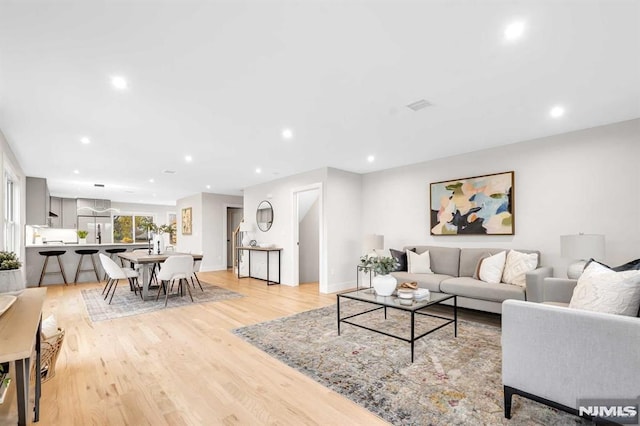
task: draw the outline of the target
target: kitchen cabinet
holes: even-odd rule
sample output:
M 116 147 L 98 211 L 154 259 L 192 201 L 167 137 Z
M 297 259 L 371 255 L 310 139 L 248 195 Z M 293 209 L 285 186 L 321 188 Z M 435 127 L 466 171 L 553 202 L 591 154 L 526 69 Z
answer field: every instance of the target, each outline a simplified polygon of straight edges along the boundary
M 62 198 L 50 196 L 50 200 L 49 221 L 49 226 L 53 228 L 62 228 Z
M 46 179 L 34 177 L 26 177 L 26 223 L 29 225 L 48 225 L 48 221 L 50 208 L 50 195 Z
M 93 199 L 77 198 L 77 209 L 78 215 L 83 216 L 110 216 L 110 212 L 106 211 L 111 207 L 111 201 L 103 199 Z
M 73 229 L 77 227 L 77 204 L 76 199 L 72 198 L 62 198 L 62 228 L 69 229 Z

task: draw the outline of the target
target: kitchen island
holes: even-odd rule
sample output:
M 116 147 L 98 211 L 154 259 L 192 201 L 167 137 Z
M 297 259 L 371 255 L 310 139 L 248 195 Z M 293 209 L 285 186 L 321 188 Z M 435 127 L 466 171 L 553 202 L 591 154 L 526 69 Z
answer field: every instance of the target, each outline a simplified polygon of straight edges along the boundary
M 60 257 L 69 284 L 73 284 L 77 266 L 81 255 L 75 253 L 75 250 L 86 249 L 97 249 L 101 253 L 108 255 L 104 250 L 115 248 L 124 248 L 128 251 L 148 247 L 148 243 L 119 243 L 97 244 L 57 243 L 55 244 L 32 244 L 26 246 L 26 258 L 24 263 L 26 271 L 26 279 L 27 287 L 37 287 L 44 262 L 46 258 L 38 253 L 41 251 L 50 250 L 66 250 L 66 253 Z M 64 284 L 63 276 L 59 274 L 44 275 L 42 285 Z M 95 282 L 95 275 L 92 270 L 88 272 L 81 272 L 78 278 L 78 282 Z M 47 267 L 47 271 L 58 271 L 58 266 L 56 258 L 51 258 Z M 88 256 L 85 256 L 82 269 L 92 269 L 91 261 Z M 98 253 L 95 258 L 100 277 L 102 280 L 104 272 L 99 260 Z

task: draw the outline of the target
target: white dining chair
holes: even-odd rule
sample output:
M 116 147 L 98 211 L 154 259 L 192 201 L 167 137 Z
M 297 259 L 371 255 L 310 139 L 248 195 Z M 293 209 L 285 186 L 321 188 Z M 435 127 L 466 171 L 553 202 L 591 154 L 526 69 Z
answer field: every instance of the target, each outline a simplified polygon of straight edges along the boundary
M 109 302 L 110 305 L 114 296 L 119 280 L 122 279 L 127 279 L 131 287 L 137 296 L 140 289 L 138 281 L 138 272 L 129 268 L 123 268 L 116 264 L 114 261 L 100 252 L 99 257 L 104 270 L 107 274 L 108 278 L 102 293 L 105 294 L 104 300 L 108 297 L 111 290 L 113 288 Z M 140 295 L 142 298 L 142 291 L 140 291 Z
M 192 272 L 189 278 L 195 290 L 195 282 L 197 282 L 202 292 L 203 291 L 204 292 L 203 288 L 199 279 L 196 273 L 200 271 L 200 266 L 201 262 L 200 260 L 196 260 L 194 259 L 193 265 Z
M 178 286 L 177 290 L 179 295 L 182 296 L 184 292 L 184 287 L 186 287 L 189 293 L 192 302 L 193 302 L 193 298 L 187 278 L 190 277 L 193 272 L 193 257 L 190 255 L 175 255 L 167 257 L 160 271 L 158 272 L 157 277 L 160 284 L 156 299 L 157 301 L 163 288 L 165 289 L 165 308 L 167 305 L 168 297 L 175 281 L 178 280 Z

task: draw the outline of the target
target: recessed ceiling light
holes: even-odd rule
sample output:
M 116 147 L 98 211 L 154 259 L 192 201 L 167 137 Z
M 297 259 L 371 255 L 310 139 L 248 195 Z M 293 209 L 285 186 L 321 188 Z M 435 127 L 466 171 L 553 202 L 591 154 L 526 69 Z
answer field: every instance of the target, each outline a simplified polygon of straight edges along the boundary
M 188 162 L 192 162 L 193 160 L 192 156 L 190 155 L 186 155 L 185 157 L 185 161 Z
M 154 183 L 155 182 L 153 178 L 149 179 L 150 184 L 151 183 Z
M 206 189 L 211 189 L 211 185 L 206 185 Z
M 369 155 L 367 158 L 367 161 L 371 163 L 374 162 L 375 158 L 373 155 Z
M 562 117 L 565 113 L 565 111 L 564 107 L 557 105 L 559 106 L 555 106 L 552 108 L 551 109 L 549 113 L 552 118 L 558 118 Z
M 111 79 L 111 83 L 113 87 L 119 90 L 125 90 L 128 88 L 128 84 L 126 79 L 124 77 L 120 76 L 113 76 Z
M 255 173 L 260 174 L 262 170 L 260 169 L 262 168 L 256 168 L 255 171 Z
M 72 172 L 75 174 L 79 174 L 80 173 L 79 170 L 77 170 L 77 169 Z
M 282 137 L 285 139 L 292 139 L 293 135 L 293 131 L 291 129 L 287 128 L 286 128 L 282 130 Z
M 87 137 L 82 137 L 80 140 L 82 144 L 89 144 L 91 142 L 89 138 Z
M 504 35 L 505 40 L 510 41 L 514 41 L 518 39 L 522 36 L 524 32 L 525 26 L 524 22 L 520 21 L 516 21 L 511 23 L 505 28 Z

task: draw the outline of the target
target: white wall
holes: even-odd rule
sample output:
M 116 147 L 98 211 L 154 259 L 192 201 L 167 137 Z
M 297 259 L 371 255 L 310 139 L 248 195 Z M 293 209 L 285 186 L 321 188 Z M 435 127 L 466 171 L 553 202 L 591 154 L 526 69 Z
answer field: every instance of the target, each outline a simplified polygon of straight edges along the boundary
M 623 122 L 456 156 L 368 174 L 363 176 L 363 234 L 376 233 L 385 235 L 385 248 L 397 248 L 411 244 L 430 244 L 446 246 L 519 248 L 541 250 L 541 263 L 554 267 L 554 276 L 565 276 L 568 259 L 560 258 L 560 234 L 597 233 L 606 235 L 606 262 L 614 266 L 640 257 L 640 175 L 638 163 L 640 156 L 640 119 Z M 429 229 L 429 183 L 451 179 L 515 170 L 515 236 L 431 236 Z
M 202 253 L 203 259 L 199 269 L 203 271 L 226 270 L 226 207 L 230 205 L 241 206 L 243 197 L 203 193 L 193 195 L 177 200 L 176 211 L 178 216 L 177 231 L 177 250 L 181 252 Z M 192 235 L 182 235 L 182 209 L 192 207 Z

